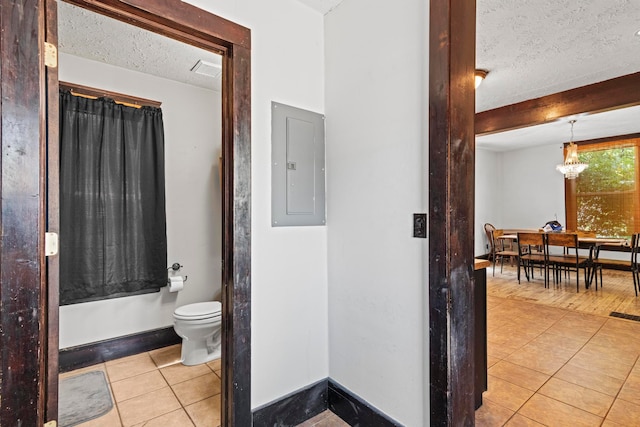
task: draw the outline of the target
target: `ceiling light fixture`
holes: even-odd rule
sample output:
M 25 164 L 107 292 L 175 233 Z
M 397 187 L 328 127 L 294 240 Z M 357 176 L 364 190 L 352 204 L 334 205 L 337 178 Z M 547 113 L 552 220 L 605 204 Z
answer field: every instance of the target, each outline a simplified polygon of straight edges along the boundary
M 577 146 L 573 142 L 573 127 L 576 120 L 570 120 L 569 122 L 571 125 L 571 138 L 569 143 L 566 149 L 566 154 L 564 164 L 556 166 L 556 168 L 559 172 L 563 173 L 566 179 L 574 179 L 578 177 L 580 173 L 584 171 L 588 166 L 588 165 L 579 161 L 577 151 Z
M 488 73 L 488 71 L 480 69 L 476 69 L 475 72 L 475 88 L 477 89 L 486 77 Z
M 634 35 L 640 37 L 640 30 L 639 30 L 635 32 Z

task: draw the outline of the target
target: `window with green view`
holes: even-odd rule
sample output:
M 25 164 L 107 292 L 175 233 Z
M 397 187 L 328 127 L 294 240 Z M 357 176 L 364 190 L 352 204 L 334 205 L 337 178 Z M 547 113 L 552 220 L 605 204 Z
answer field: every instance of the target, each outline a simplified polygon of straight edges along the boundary
M 574 229 L 592 231 L 601 237 L 610 237 L 629 238 L 633 233 L 638 232 L 640 223 L 638 173 L 638 146 L 640 139 L 580 145 L 578 146 L 578 156 L 580 161 L 588 164 L 588 168 L 575 180 L 575 185 L 567 184 L 567 214 L 568 224 Z

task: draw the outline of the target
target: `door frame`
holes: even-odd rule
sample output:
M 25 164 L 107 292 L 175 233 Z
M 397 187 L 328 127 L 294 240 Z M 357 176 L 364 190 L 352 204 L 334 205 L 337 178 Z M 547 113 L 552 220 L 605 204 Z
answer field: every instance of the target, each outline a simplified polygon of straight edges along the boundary
M 222 426 L 251 425 L 251 315 L 251 220 L 251 173 L 251 143 L 250 139 L 251 119 L 250 30 L 239 25 L 178 0 L 63 0 L 69 3 L 162 35 L 220 54 L 222 58 L 222 141 L 223 165 L 222 216 L 223 231 L 222 266 L 222 403 L 221 410 Z M 47 351 L 49 359 L 46 376 L 46 420 L 57 420 L 58 376 L 59 299 L 58 264 L 57 256 L 48 259 L 48 301 L 44 316 L 48 318 L 48 342 Z M 48 226 L 47 231 L 58 231 L 58 144 L 50 143 L 48 147 Z M 47 72 L 47 136 L 49 141 L 58 141 L 58 70 L 49 68 Z M 45 27 L 46 41 L 57 46 L 57 5 L 55 0 L 46 0 Z

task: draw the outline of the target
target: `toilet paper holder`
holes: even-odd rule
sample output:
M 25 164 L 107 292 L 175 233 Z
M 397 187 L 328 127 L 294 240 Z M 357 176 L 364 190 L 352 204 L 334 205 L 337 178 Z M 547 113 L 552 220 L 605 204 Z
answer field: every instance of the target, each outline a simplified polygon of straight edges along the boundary
M 176 272 L 182 268 L 183 266 L 176 262 L 177 263 L 174 263 L 166 269 L 168 270 L 166 271 L 172 270 L 175 272 Z M 185 274 L 183 282 L 186 282 L 188 278 Z M 169 277 L 167 280 L 168 284 L 170 281 Z

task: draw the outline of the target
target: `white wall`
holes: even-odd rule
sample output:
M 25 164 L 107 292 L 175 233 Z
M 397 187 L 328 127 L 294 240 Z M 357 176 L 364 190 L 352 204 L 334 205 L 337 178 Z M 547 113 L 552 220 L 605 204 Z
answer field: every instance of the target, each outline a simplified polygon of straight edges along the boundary
M 480 148 L 476 148 L 475 251 L 476 256 L 488 253 L 486 248 L 487 240 L 484 234 L 483 225 L 488 222 L 499 228 L 538 228 L 544 225 L 547 221 L 556 219 L 565 226 L 564 176 L 555 170 L 555 166 L 563 162 L 562 148 L 555 144 L 502 152 L 494 152 Z
M 502 225 L 494 224 L 499 228 L 538 228 L 544 225 L 547 221 L 556 219 L 565 226 L 564 191 L 564 176 L 555 169 L 557 165 L 563 162 L 562 148 L 556 144 L 503 152 Z
M 411 426 L 423 425 L 428 416 L 428 395 L 423 389 L 423 382 L 428 383 L 428 353 L 423 351 L 424 340 L 428 333 L 423 325 L 428 286 L 423 278 L 428 241 L 412 238 L 412 213 L 426 211 L 426 181 L 427 153 L 422 151 L 428 138 L 424 123 L 428 118 L 426 99 L 427 72 L 423 63 L 428 51 L 428 12 L 425 1 L 405 0 L 400 8 L 396 3 L 378 0 L 346 0 L 325 17 L 327 166 L 330 377 L 400 423 Z
M 271 100 L 320 113 L 324 113 L 324 66 L 323 15 L 294 0 L 233 0 L 222 2 L 206 0 L 189 0 L 190 3 L 251 29 L 252 37 L 252 309 L 252 408 L 270 402 L 328 376 L 327 245 L 327 227 L 270 227 L 270 212 Z
M 484 223 L 490 223 L 498 228 L 502 228 L 503 221 L 503 200 L 504 196 L 503 185 L 503 154 L 479 148 L 476 148 L 475 185 L 475 228 L 474 232 L 475 240 L 475 257 L 489 253 L 488 242 L 484 230 Z
M 166 288 L 156 293 L 64 306 L 60 307 L 60 347 L 63 348 L 173 325 L 172 313 L 176 307 L 189 303 L 220 298 L 221 222 L 221 196 L 217 162 L 221 145 L 221 97 L 220 93 L 60 53 L 60 80 L 160 101 L 162 105 L 165 136 L 168 266 L 177 261 L 185 267 L 179 272 L 188 277 L 184 290 L 178 293 L 169 293 Z

